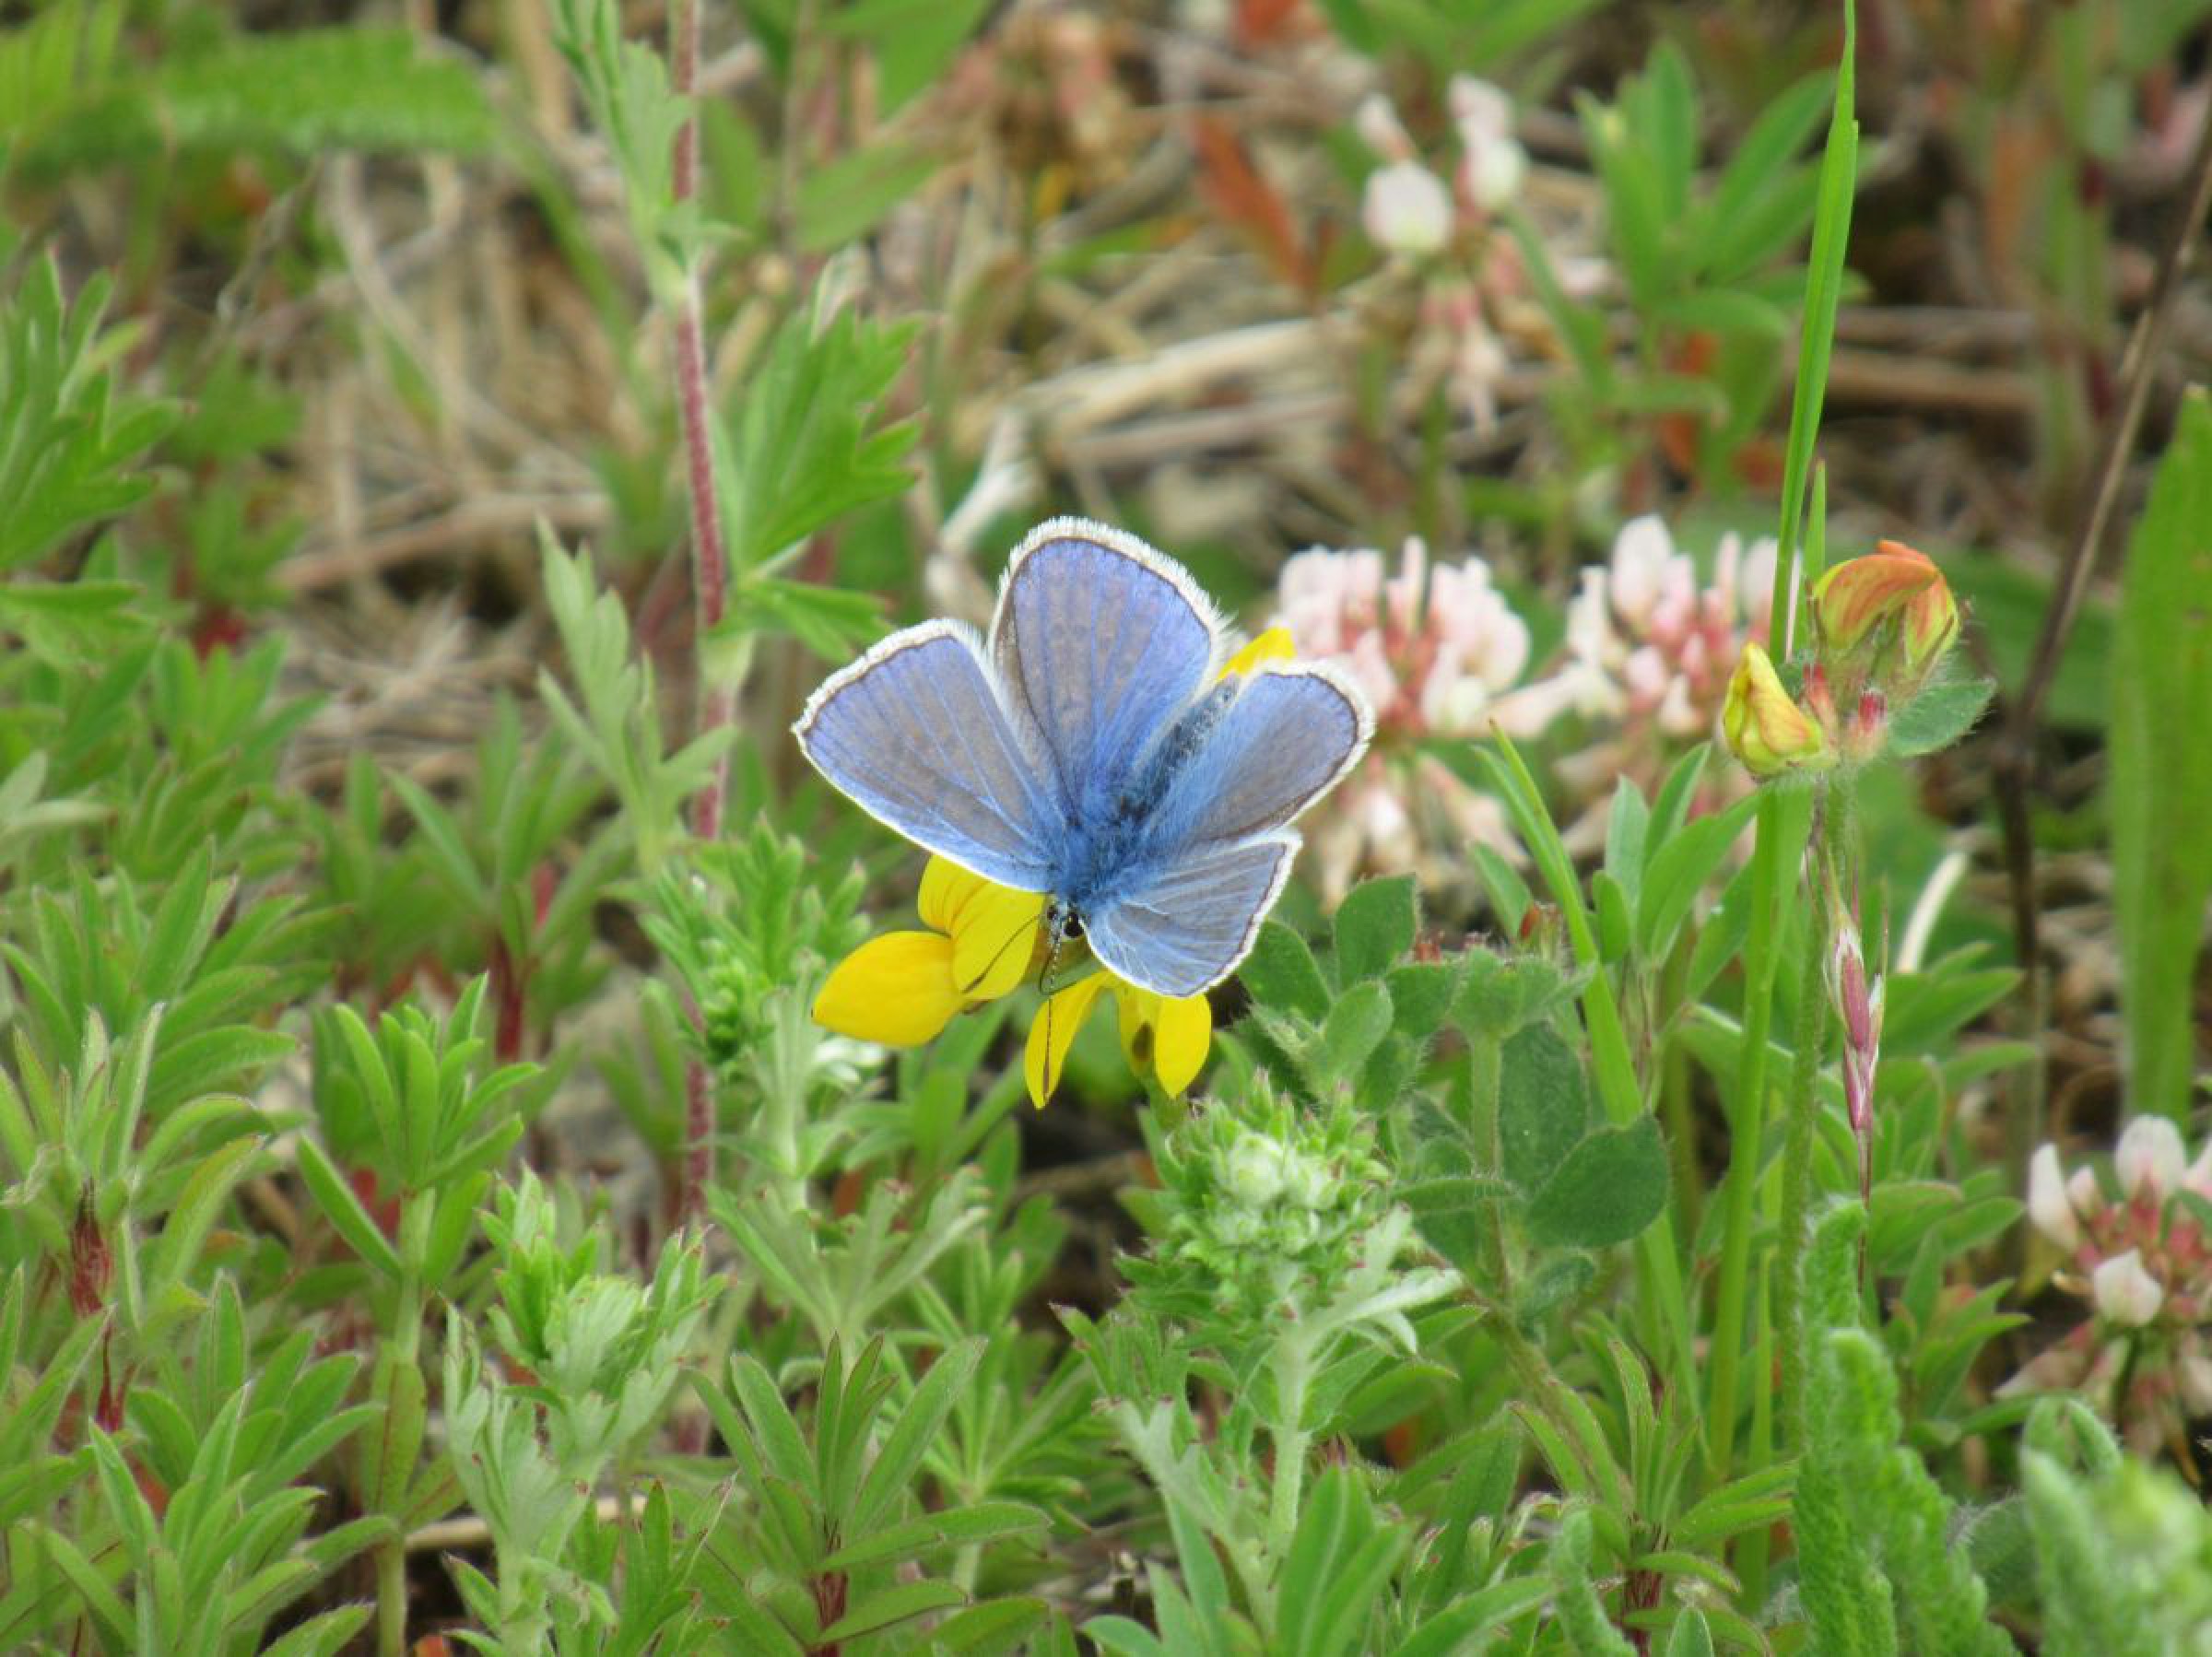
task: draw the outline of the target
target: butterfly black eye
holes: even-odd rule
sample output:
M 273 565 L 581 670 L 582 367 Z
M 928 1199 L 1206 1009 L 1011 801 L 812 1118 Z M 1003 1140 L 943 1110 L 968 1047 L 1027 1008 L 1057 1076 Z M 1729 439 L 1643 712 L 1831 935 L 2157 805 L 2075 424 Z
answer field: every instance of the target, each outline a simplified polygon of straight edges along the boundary
M 1067 941 L 1082 941 L 1085 935 L 1085 929 L 1080 916 L 1071 911 L 1065 916 L 1062 928 L 1062 936 Z

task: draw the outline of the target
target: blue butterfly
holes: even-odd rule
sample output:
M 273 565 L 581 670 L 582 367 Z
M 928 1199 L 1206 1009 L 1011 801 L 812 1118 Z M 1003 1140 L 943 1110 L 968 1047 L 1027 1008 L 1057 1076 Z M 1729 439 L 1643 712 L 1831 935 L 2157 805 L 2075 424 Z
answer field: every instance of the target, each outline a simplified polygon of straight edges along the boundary
M 1047 896 L 1048 968 L 1064 942 L 1084 939 L 1105 968 L 1135 986 L 1174 998 L 1203 993 L 1240 965 L 1288 878 L 1300 839 L 1288 825 L 1349 771 L 1371 737 L 1374 715 L 1355 686 L 1327 666 L 1269 661 L 1252 673 L 1223 676 L 1225 627 L 1187 570 L 1131 535 L 1093 523 L 1063 517 L 1035 528 L 1010 559 L 987 640 L 963 623 L 935 620 L 891 635 L 818 687 L 793 729 L 804 752 L 831 783 L 891 828 L 989 881 Z

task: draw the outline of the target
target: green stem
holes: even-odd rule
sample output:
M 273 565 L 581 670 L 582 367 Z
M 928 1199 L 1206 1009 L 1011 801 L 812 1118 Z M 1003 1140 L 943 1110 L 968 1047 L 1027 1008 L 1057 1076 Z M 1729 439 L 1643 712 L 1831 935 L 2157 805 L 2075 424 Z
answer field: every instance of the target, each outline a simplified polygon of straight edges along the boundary
M 384 1468 L 381 1462 L 373 1469 L 375 1506 L 394 1520 L 394 1534 L 375 1548 L 378 1657 L 406 1657 L 407 1647 L 406 1540 L 397 1526 L 401 1509 L 419 1459 L 418 1447 L 414 1459 L 399 1475 L 400 1489 L 384 1488 Z M 392 1409 L 391 1391 L 399 1369 L 412 1370 L 418 1367 L 425 1297 L 416 1271 L 406 1266 L 394 1293 L 392 1323 L 385 1333 L 385 1352 L 378 1366 L 387 1416 Z M 404 1260 L 417 1259 L 432 1205 L 429 1195 L 410 1197 L 403 1215 L 401 1243 Z
M 1771 1534 L 1768 1527 L 1759 1526 L 1743 1537 L 1736 1557 L 1741 1608 L 1756 1621 L 1766 1602 Z M 1772 1461 L 1774 1424 L 1774 1387 L 1762 1383 L 1753 1389 L 1750 1439 L 1747 1452 L 1748 1472 L 1765 1469 Z M 1760 1272 L 1755 1292 L 1758 1334 L 1753 1355 L 1758 1375 L 1771 1375 L 1774 1348 L 1770 1287 L 1765 1273 Z
M 1488 1034 L 1469 1035 L 1469 1131 L 1477 1154 L 1484 1158 L 1483 1173 L 1502 1176 L 1502 1150 L 1499 1128 L 1500 1104 L 1501 1043 Z M 1484 1279 L 1500 1298 L 1511 1300 L 1503 1216 L 1497 1203 L 1485 1204 L 1479 1239 Z
M 1794 1445 L 1803 1442 L 1802 1405 L 1806 1344 L 1800 1281 L 1818 1112 L 1815 1089 L 1821 1061 L 1829 1009 L 1823 967 L 1830 934 L 1825 903 L 1817 893 L 1809 903 L 1793 1044 L 1794 1063 L 1785 1106 L 1787 1125 L 1782 1171 L 1782 1200 L 1775 1287 L 1781 1349 L 1782 1416 Z M 1826 830 L 1815 828 L 1816 857 L 1830 856 Z
M 1286 1560 L 1299 1524 L 1303 1478 L 1312 1437 L 1302 1423 L 1312 1367 L 1303 1332 L 1286 1332 L 1277 1344 L 1275 1365 L 1276 1416 L 1270 1433 L 1273 1450 L 1273 1474 L 1268 1519 L 1268 1551 L 1278 1568 Z
M 1730 1158 L 1723 1195 L 1725 1216 L 1713 1328 L 1711 1403 L 1707 1419 L 1709 1465 L 1715 1483 L 1726 1480 L 1732 1461 L 1738 1410 L 1739 1365 L 1752 1240 L 1756 1229 L 1755 1196 L 1764 1143 L 1770 1041 L 1785 869 L 1804 842 L 1804 802 L 1771 788 L 1759 801 L 1753 859 L 1750 927 L 1744 952 L 1743 1033 L 1730 1126 Z

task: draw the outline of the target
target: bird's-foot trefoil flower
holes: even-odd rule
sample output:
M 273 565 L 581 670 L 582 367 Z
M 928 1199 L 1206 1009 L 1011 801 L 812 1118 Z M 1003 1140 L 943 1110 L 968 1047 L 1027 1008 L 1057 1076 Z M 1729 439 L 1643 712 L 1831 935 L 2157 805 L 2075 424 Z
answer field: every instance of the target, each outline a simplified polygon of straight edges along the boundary
M 1789 695 L 1766 651 L 1755 642 L 1745 643 L 1722 711 L 1722 727 L 1731 751 L 1753 776 L 1766 779 L 1788 772 L 1826 770 L 1835 765 L 1835 750 L 1820 723 Z

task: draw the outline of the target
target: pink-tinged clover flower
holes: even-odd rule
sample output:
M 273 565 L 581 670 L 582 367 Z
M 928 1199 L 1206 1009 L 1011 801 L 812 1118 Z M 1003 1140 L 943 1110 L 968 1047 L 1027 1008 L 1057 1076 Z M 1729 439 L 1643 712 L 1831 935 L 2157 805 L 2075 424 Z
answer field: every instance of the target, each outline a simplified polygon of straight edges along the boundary
M 1610 797 L 1616 778 L 1625 774 L 1648 789 L 1691 741 L 1719 735 L 1722 712 L 1747 645 L 1766 642 L 1776 546 L 1765 538 L 1747 545 L 1732 534 L 1721 538 L 1708 579 L 1700 579 L 1695 559 L 1677 548 L 1663 521 L 1648 514 L 1622 526 L 1606 564 L 1586 568 L 1568 609 L 1565 652 L 1548 674 L 1512 694 L 1500 710 L 1500 722 L 1510 732 L 1542 729 L 1559 716 L 1577 715 L 1591 723 L 1594 740 L 1582 752 L 1563 757 L 1557 769 L 1564 781 L 1599 807 L 1570 830 L 1570 843 L 1584 843 L 1602 832 L 1602 803 Z
M 1512 845 L 1500 807 L 1418 746 L 1427 739 L 1479 737 L 1526 665 L 1531 649 L 1528 629 L 1496 588 L 1482 559 L 1431 564 L 1422 541 L 1409 537 L 1394 574 L 1378 550 L 1309 550 L 1288 560 L 1278 580 L 1278 624 L 1294 640 L 1300 658 L 1330 660 L 1357 680 L 1377 714 L 1377 735 L 1368 756 L 1307 828 L 1326 897 L 1340 897 L 1359 872 L 1420 873 L 1433 884 L 1464 864 L 1463 845 L 1472 837 L 1504 849 Z
M 2057 1146 L 2044 1144 L 2033 1154 L 2029 1167 L 2028 1213 L 2034 1228 L 2064 1255 L 2051 1283 L 2083 1304 L 2085 1316 L 2074 1329 L 2031 1359 L 1999 1390 L 2006 1394 L 2053 1388 L 2077 1389 L 2117 1421 L 2130 1448 L 2146 1456 L 2163 1443 L 2184 1460 L 2192 1420 L 2212 1416 L 2212 1246 L 2201 1216 L 2205 1201 L 2212 1200 L 2212 1140 L 2191 1163 L 2179 1131 L 2164 1117 L 2144 1116 L 2126 1124 L 2106 1173 L 2086 1164 L 2067 1172 Z

